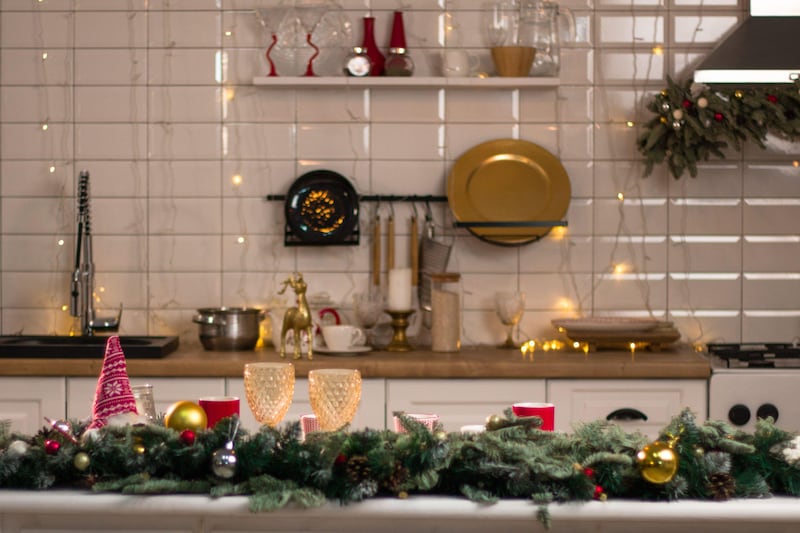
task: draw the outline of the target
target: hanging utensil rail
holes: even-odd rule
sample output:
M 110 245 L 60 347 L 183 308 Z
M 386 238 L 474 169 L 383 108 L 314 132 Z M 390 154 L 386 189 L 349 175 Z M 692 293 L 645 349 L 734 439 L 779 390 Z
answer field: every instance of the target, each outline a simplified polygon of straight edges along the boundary
M 458 221 L 454 222 L 454 227 L 464 228 L 479 227 L 491 228 L 502 227 L 564 227 L 568 225 L 568 221 L 560 221 Z M 448 202 L 447 196 L 430 195 L 362 195 L 358 197 L 360 202 L 430 202 Z M 276 195 L 270 194 L 265 198 L 269 201 L 281 201 L 285 200 L 285 195 Z

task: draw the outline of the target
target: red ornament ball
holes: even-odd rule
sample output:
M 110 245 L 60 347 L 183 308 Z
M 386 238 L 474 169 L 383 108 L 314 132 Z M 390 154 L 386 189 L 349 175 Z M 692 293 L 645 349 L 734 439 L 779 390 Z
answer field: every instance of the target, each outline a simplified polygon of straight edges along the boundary
M 599 485 L 595 485 L 593 495 L 594 499 L 605 499 L 605 495 L 603 487 Z
M 690 109 L 692 105 L 690 100 L 686 99 L 685 98 L 682 102 L 682 107 L 685 109 Z
M 186 429 L 181 432 L 179 437 L 182 442 L 188 446 L 190 446 L 194 444 L 196 440 L 196 433 L 190 429 Z
M 52 455 L 57 454 L 60 449 L 61 444 L 57 441 L 47 439 L 44 444 L 44 448 L 47 454 Z
M 718 122 L 722 122 L 724 118 L 724 116 L 720 113 L 715 113 L 714 115 L 714 119 Z
M 777 101 L 778 100 L 776 95 L 769 94 L 771 95 L 767 95 L 767 100 L 772 103 L 776 103 Z
M 589 467 L 585 467 L 583 471 L 586 476 L 590 478 L 593 478 L 595 473 L 593 469 Z
M 335 460 L 335 465 L 339 465 L 343 464 L 347 462 L 347 457 L 343 454 L 338 454 Z

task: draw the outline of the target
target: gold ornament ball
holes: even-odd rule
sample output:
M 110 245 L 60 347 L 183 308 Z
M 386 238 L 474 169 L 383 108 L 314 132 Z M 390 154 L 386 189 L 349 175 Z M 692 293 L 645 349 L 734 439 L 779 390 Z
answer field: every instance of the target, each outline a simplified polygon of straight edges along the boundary
M 90 458 L 88 454 L 84 452 L 78 452 L 74 457 L 73 464 L 76 469 L 80 471 L 84 471 L 89 467 L 90 463 Z
M 736 98 L 741 99 L 743 96 L 743 92 L 740 90 L 736 90 L 734 93 L 734 95 Z
M 668 442 L 654 441 L 643 448 L 637 455 L 637 465 L 643 478 L 650 483 L 659 484 L 663 484 L 671 481 L 677 472 L 678 468 L 678 456 Z
M 502 428 L 502 422 L 503 420 L 501 416 L 495 414 L 487 417 L 485 425 L 486 429 L 490 431 Z
M 180 432 L 181 431 L 188 429 L 198 432 L 205 429 L 207 424 L 207 416 L 203 408 L 194 402 L 183 400 L 185 401 L 179 401 L 171 405 L 167 411 L 165 417 L 165 426 Z

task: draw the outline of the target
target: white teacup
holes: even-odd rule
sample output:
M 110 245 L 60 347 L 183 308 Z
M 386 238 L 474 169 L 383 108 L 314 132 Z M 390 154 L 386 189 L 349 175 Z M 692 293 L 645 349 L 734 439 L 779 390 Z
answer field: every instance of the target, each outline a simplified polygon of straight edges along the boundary
M 478 57 L 469 55 L 466 50 L 456 49 L 450 49 L 444 51 L 442 58 L 442 72 L 445 77 L 468 77 L 478 68 L 480 61 Z
M 334 351 L 345 351 L 352 348 L 365 345 L 366 341 L 366 336 L 364 330 L 352 325 L 340 324 L 342 325 L 326 325 L 322 326 L 322 334 L 327 348 Z

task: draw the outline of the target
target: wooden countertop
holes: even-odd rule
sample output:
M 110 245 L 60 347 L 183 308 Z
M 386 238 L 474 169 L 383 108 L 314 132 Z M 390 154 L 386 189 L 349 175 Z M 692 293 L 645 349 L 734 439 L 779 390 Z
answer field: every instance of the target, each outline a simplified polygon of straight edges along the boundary
M 294 363 L 297 377 L 306 377 L 309 370 L 317 368 L 358 368 L 365 378 L 568 378 L 627 379 L 638 378 L 661 379 L 707 379 L 711 373 L 710 363 L 700 354 L 683 350 L 652 352 L 643 351 L 634 353 L 609 351 L 591 352 L 585 355 L 581 352 L 535 352 L 532 357 L 517 351 L 478 346 L 466 348 L 457 353 L 440 353 L 422 350 L 406 352 L 373 351 L 355 356 L 338 356 L 315 354 L 313 361 L 285 359 Z M 185 347 L 162 359 L 127 359 L 128 374 L 133 377 L 241 377 L 245 363 L 260 361 L 282 361 L 272 348 L 248 352 L 208 352 L 200 348 Z M 102 359 L 0 358 L 0 376 L 99 376 Z

